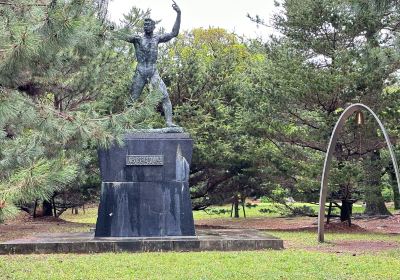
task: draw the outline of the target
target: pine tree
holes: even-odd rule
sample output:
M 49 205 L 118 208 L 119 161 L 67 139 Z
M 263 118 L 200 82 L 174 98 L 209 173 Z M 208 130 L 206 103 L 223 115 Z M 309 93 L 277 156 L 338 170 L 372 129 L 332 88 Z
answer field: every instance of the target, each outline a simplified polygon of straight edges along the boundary
M 110 37 L 110 25 L 105 18 L 104 8 L 109 1 L 69 0 L 30 0 L 2 1 L 0 3 L 0 199 L 0 220 L 15 213 L 18 206 L 38 200 L 45 201 L 66 189 L 82 185 L 91 175 L 86 172 L 98 172 L 95 164 L 96 148 L 100 146 L 105 147 L 114 141 L 120 142 L 122 134 L 128 129 L 147 126 L 152 117 L 159 97 L 155 95 L 148 96 L 142 103 L 130 104 L 128 88 L 134 65 L 133 48 Z M 138 9 L 131 13 L 130 17 L 140 23 L 143 14 Z
M 385 117 L 383 121 L 390 127 L 395 127 L 395 118 L 387 118 L 387 108 L 393 108 L 393 103 L 384 91 L 386 87 L 397 83 L 396 72 L 399 68 L 398 36 L 400 17 L 400 10 L 396 1 L 320 0 L 284 0 L 280 6 L 281 12 L 274 17 L 274 27 L 281 32 L 281 36 L 270 40 L 265 49 L 271 64 L 265 74 L 270 83 L 263 91 L 271 105 L 265 115 L 272 114 L 271 125 L 275 131 L 272 136 L 282 146 L 284 151 L 291 151 L 285 154 L 296 166 L 296 181 L 294 190 L 301 190 L 318 195 L 320 173 L 329 137 L 340 114 L 349 104 L 360 102 L 369 106 L 376 112 Z M 367 204 L 380 203 L 379 207 L 372 206 L 368 209 L 382 209 L 375 214 L 387 214 L 383 199 L 369 199 L 370 192 L 380 197 L 380 171 L 375 178 L 364 180 L 343 182 L 342 178 L 349 178 L 345 172 L 352 172 L 360 167 L 367 173 L 370 165 L 376 167 L 374 151 L 384 149 L 386 145 L 375 122 L 367 117 L 366 123 L 361 131 L 353 122 L 348 122 L 336 147 L 336 176 L 331 176 L 331 186 L 339 186 L 339 191 L 344 191 L 349 184 L 354 187 L 365 185 Z M 345 168 L 346 161 L 354 163 L 351 168 Z M 363 158 L 365 164 L 358 162 L 358 158 Z M 363 141 L 360 148 L 360 139 L 361 133 Z

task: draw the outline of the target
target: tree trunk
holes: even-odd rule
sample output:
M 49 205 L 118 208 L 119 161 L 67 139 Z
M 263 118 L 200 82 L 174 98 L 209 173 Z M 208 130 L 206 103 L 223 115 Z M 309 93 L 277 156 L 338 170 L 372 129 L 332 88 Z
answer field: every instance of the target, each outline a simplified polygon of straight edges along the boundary
M 352 214 L 352 202 L 350 202 L 346 200 L 342 200 L 342 202 L 340 214 L 340 219 L 342 222 L 345 221 L 349 221 Z
M 234 198 L 234 218 L 239 218 L 239 198 L 240 197 L 236 196 Z
M 394 184 L 392 184 L 394 196 L 394 208 L 395 210 L 399 210 L 400 208 L 400 197 L 399 188 L 398 188 L 396 179 L 395 178 Z
M 46 201 L 43 201 L 42 206 L 42 216 L 53 216 L 53 210 L 52 203 L 48 201 L 44 200 Z
M 387 209 L 382 195 L 381 184 L 381 173 L 382 167 L 380 163 L 380 153 L 378 150 L 373 152 L 370 158 L 369 162 L 367 162 L 366 171 L 366 184 L 365 196 L 366 208 L 364 213 L 368 215 L 392 215 Z
M 391 215 L 391 214 L 386 207 L 384 200 L 380 192 L 378 192 L 374 195 L 372 195 L 373 199 L 366 202 L 366 208 L 364 213 L 368 215 L 374 216 L 375 215 Z
M 57 217 L 57 213 L 56 208 L 54 195 L 52 199 L 52 203 L 53 213 L 54 217 Z
M 341 184 L 340 183 L 339 187 L 342 204 L 340 208 L 340 218 L 342 222 L 350 220 L 350 219 L 352 212 L 352 203 L 349 203 L 347 200 L 351 198 L 351 193 L 347 185 Z M 336 159 L 337 157 L 338 165 L 338 170 L 342 170 L 344 166 L 343 150 L 343 146 L 341 143 L 337 143 L 335 147 Z
M 246 218 L 245 204 L 245 200 L 246 200 L 245 196 L 241 196 L 241 201 L 243 212 L 244 218 Z
M 394 168 L 393 163 L 390 163 L 388 170 L 391 180 L 391 185 L 393 190 L 394 196 L 394 209 L 398 210 L 399 208 L 400 210 L 400 195 L 395 172 Z
M 36 218 L 37 214 L 36 215 L 38 201 L 36 198 L 34 205 L 33 214 L 33 218 Z

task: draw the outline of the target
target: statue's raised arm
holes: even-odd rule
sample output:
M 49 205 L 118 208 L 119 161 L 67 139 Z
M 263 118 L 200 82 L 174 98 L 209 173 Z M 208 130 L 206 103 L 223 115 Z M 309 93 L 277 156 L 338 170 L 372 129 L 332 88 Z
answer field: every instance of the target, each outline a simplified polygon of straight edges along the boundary
M 181 20 L 181 11 L 178 5 L 177 5 L 174 0 L 173 3 L 172 8 L 176 11 L 177 15 L 176 20 L 171 33 L 167 33 L 162 35 L 160 35 L 159 40 L 161 43 L 170 41 L 172 38 L 176 37 L 179 33 L 180 26 Z

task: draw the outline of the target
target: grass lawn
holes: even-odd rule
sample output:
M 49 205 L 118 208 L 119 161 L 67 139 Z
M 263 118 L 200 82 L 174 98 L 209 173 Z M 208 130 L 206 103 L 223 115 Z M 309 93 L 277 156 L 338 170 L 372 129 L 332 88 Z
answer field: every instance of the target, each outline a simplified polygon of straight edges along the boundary
M 0 256 L 0 279 L 121 279 L 264 279 L 400 279 L 400 235 L 361 233 L 327 233 L 325 237 L 327 242 L 320 245 L 316 240 L 316 232 L 292 231 L 269 231 L 274 235 L 283 239 L 287 249 L 280 251 L 208 252 L 125 253 L 90 254 L 46 255 L 22 255 Z M 340 250 L 338 245 L 344 242 L 363 242 L 368 245 L 373 243 L 386 242 L 390 245 L 389 249 L 378 251 L 346 251 Z M 85 224 L 96 223 L 97 208 L 89 208 L 84 215 L 81 210 L 79 215 L 73 215 L 69 212 L 64 213 L 62 218 L 69 221 Z M 276 213 L 260 213 L 257 209 L 271 207 L 272 204 L 259 204 L 256 208 L 246 208 L 248 217 L 278 216 Z M 215 214 L 211 215 L 207 214 L 203 211 L 194 212 L 195 219 L 216 218 L 224 217 L 229 218 L 229 214 L 219 215 Z M 216 210 L 229 208 L 225 207 L 215 207 Z M 362 206 L 355 206 L 361 213 Z
M 249 208 L 245 206 L 246 216 L 250 218 L 259 217 L 277 217 L 281 216 L 278 209 L 276 204 L 272 203 L 260 203 L 253 207 Z M 230 213 L 231 207 L 229 204 L 224 206 L 218 206 L 207 209 L 207 211 L 193 211 L 195 221 L 196 220 L 202 219 L 219 218 L 230 218 Z M 300 207 L 305 206 L 309 207 L 315 211 L 315 214 L 318 214 L 319 209 L 319 205 L 315 204 L 295 202 L 290 204 L 290 206 L 295 207 Z M 364 212 L 364 208 L 362 204 L 353 204 L 353 214 L 360 214 Z M 333 208 L 332 214 L 339 214 L 339 208 Z M 393 213 L 395 211 L 393 205 L 391 205 L 386 207 Z M 269 213 L 261 213 L 262 209 L 266 209 L 272 211 Z M 218 212 L 218 210 L 223 210 L 227 213 L 221 214 L 223 213 L 217 214 L 214 212 Z M 243 217 L 243 211 L 241 206 L 240 209 L 240 216 Z
M 98 208 L 96 207 L 85 208 L 85 213 L 83 213 L 82 209 L 79 209 L 79 214 L 72 214 L 71 211 L 67 211 L 62 214 L 60 218 L 64 219 L 64 220 L 77 223 L 90 224 L 96 224 L 97 220 L 98 210 Z
M 288 242 L 294 247 L 306 247 L 310 248 L 327 247 L 333 247 L 335 243 L 342 241 L 368 241 L 372 242 L 381 241 L 398 243 L 400 246 L 400 235 L 394 235 L 375 233 L 325 233 L 325 243 L 320 244 L 317 240 L 317 233 L 310 231 L 301 231 L 297 232 L 291 231 L 268 231 L 273 235 L 282 239 Z
M 80 255 L 40 255 L 18 256 L 0 256 L 0 279 L 242 279 L 386 279 L 400 279 L 400 249 L 354 255 L 350 253 L 319 252 L 300 249 L 287 249 L 280 251 L 231 252 L 162 253 L 112 254 Z M 273 234 L 289 240 L 316 247 L 315 233 L 294 232 L 277 232 Z M 378 235 L 343 234 L 337 235 L 329 234 L 326 238 L 331 241 L 335 241 L 343 237 L 348 240 L 361 238 L 366 240 L 386 237 Z M 332 246 L 329 243 L 321 246 Z M 400 238 L 396 239 L 400 242 Z

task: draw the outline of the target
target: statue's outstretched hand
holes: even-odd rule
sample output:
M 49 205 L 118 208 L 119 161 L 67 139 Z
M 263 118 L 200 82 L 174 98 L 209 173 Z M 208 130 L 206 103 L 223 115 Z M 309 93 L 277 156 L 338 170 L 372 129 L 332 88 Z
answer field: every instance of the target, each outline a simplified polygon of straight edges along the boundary
M 172 8 L 173 6 L 173 8 L 177 13 L 181 13 L 181 11 L 179 7 L 176 3 L 176 2 L 172 0 L 173 2 Z

